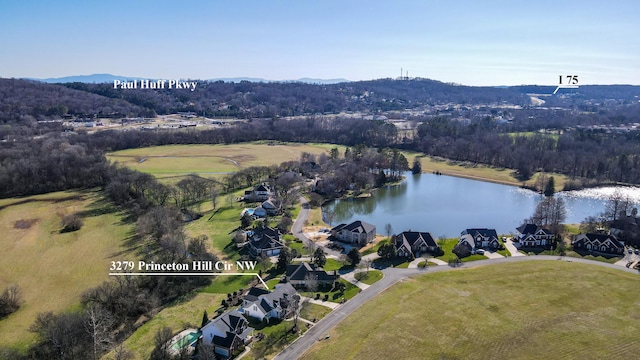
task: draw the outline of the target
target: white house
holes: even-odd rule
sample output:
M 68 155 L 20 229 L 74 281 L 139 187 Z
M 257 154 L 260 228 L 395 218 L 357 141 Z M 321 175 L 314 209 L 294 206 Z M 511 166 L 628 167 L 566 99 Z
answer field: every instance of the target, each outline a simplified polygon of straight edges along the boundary
M 516 229 L 518 232 L 515 238 L 515 240 L 525 247 L 535 247 L 551 245 L 553 241 L 554 236 L 552 232 L 534 224 L 524 224 Z
M 276 285 L 275 291 L 270 292 L 263 289 L 255 288 L 251 288 L 245 297 L 242 305 L 238 310 L 238 312 L 261 321 L 275 319 L 281 320 L 285 319 L 291 310 L 291 306 L 295 300 L 294 297 L 297 293 L 291 284 L 286 283 Z

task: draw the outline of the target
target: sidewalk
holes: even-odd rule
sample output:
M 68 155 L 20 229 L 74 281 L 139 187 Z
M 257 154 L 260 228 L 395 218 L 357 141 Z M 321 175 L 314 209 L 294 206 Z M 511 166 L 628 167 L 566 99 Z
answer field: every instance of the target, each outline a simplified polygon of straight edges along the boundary
M 365 271 L 363 270 L 359 271 L 354 271 L 344 274 L 341 275 L 341 279 L 342 278 L 346 280 L 352 284 L 358 287 L 363 290 L 367 289 L 370 285 L 365 284 L 355 279 L 354 275 L 358 272 Z
M 340 306 L 340 304 L 327 301 L 316 300 L 311 298 L 305 297 L 300 297 L 305 300 L 306 300 L 310 303 L 327 307 L 331 308 L 333 310 Z

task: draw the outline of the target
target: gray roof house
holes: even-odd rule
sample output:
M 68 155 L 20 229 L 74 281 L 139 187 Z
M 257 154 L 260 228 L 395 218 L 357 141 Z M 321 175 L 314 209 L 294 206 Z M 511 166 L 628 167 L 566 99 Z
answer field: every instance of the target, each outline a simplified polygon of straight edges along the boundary
M 281 240 L 281 235 L 278 230 L 270 227 L 266 227 L 262 228 L 255 228 L 252 232 L 248 232 L 249 238 L 247 244 L 250 254 L 255 257 L 261 256 L 259 257 L 275 256 L 279 254 L 284 245 Z
M 376 233 L 376 228 L 374 225 L 358 220 L 348 224 L 341 224 L 331 229 L 331 235 L 338 240 L 355 245 L 363 246 L 375 239 Z
M 483 248 L 496 249 L 500 247 L 500 242 L 499 242 L 497 233 L 495 229 L 479 228 L 471 228 L 463 231 L 460 238 L 459 243 L 466 242 L 472 246 L 472 252 L 478 249 Z
M 215 353 L 227 358 L 234 354 L 239 348 L 247 343 L 251 336 L 254 329 L 248 326 L 248 321 L 236 310 L 231 310 L 210 321 L 200 329 L 202 334 L 202 340 L 204 344 L 213 346 Z
M 269 321 L 272 319 L 284 320 L 291 312 L 291 306 L 297 293 L 291 284 L 286 283 L 282 284 L 277 284 L 274 291 L 270 292 L 268 290 L 252 287 L 244 298 L 242 306 L 237 311 L 249 317 L 255 318 L 261 321 L 265 319 Z
M 296 264 L 291 264 L 287 265 L 285 276 L 287 282 L 297 288 L 304 288 L 311 283 L 314 285 L 325 286 L 333 286 L 333 284 L 339 280 L 339 274 L 335 271 L 331 271 L 329 272 L 317 267 L 313 264 L 303 262 Z
M 435 252 L 439 247 L 429 232 L 425 232 L 405 231 L 395 236 L 395 242 L 396 252 L 399 257 L 419 257 L 421 253 L 428 252 Z
M 575 249 L 584 249 L 589 251 L 619 255 L 624 254 L 624 243 L 619 241 L 614 235 L 608 234 L 589 233 L 585 234 L 578 234 L 572 244 Z

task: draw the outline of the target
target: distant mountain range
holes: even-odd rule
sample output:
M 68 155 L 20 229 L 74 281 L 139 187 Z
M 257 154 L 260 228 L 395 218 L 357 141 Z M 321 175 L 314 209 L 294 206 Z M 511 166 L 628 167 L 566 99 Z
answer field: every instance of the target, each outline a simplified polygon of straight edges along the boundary
M 27 78 L 30 80 L 34 80 L 49 83 L 71 83 L 75 82 L 84 83 L 110 83 L 116 80 L 134 80 L 149 79 L 151 78 L 123 76 L 108 74 L 94 74 L 90 75 L 84 75 L 70 76 L 55 78 Z M 300 82 L 312 84 L 333 84 L 346 82 L 350 82 L 350 80 L 340 78 L 336 79 L 325 79 L 303 78 L 292 80 L 269 80 L 261 78 L 239 77 L 234 78 L 222 78 L 206 79 L 210 81 L 239 82 L 243 81 L 256 82 Z

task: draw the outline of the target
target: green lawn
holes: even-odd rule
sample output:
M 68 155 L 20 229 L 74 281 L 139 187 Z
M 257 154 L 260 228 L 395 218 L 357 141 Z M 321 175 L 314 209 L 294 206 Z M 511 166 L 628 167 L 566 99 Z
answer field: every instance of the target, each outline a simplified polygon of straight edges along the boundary
M 508 249 L 504 249 L 502 250 L 498 250 L 497 253 L 499 253 L 501 255 L 506 257 L 511 256 L 511 254 Z
M 225 294 L 232 293 L 241 289 L 245 289 L 249 288 L 250 283 L 254 281 L 259 281 L 256 276 L 219 276 L 208 286 L 201 290 L 201 292 L 215 294 Z
M 459 239 L 455 238 L 449 238 L 445 240 L 444 244 L 441 244 L 439 240 L 438 241 L 438 245 L 441 246 L 441 247 L 444 252 L 445 253 L 441 256 L 435 258 L 437 259 L 447 261 L 452 257 L 454 258 L 457 257 L 452 251 L 455 246 L 458 243 Z
M 28 330 L 38 313 L 49 311 L 56 313 L 79 308 L 80 297 L 83 292 L 108 280 L 111 261 L 138 261 L 138 243 L 133 235 L 133 224 L 124 221 L 124 216 L 96 190 L 58 192 L 20 198 L 0 199 L 0 248 L 0 293 L 11 284 L 18 284 L 25 302 L 18 311 L 0 321 L 0 346 L 9 346 L 24 350 L 34 341 L 36 335 Z M 61 233 L 61 216 L 79 212 L 84 224 L 81 229 L 73 232 Z
M 216 294 L 199 293 L 193 298 L 188 301 L 177 304 L 166 308 L 161 311 L 150 320 L 139 328 L 124 342 L 124 346 L 134 354 L 134 358 L 139 360 L 148 359 L 155 345 L 154 338 L 158 330 L 166 326 L 171 328 L 175 334 L 187 328 L 199 328 L 201 324 L 203 314 L 206 309 L 210 319 L 217 315 L 215 310 L 219 307 L 222 300 L 226 299 L 226 295 Z M 112 354 L 108 354 L 105 358 L 111 358 Z
M 595 256 L 593 255 L 584 255 L 584 256 L 573 251 L 568 250 L 567 252 L 566 250 L 566 256 L 573 257 L 581 258 L 603 262 L 610 263 L 612 264 L 622 259 L 622 256 L 614 257 Z
M 488 266 L 472 269 L 425 274 L 396 284 L 371 301 L 366 303 L 329 332 L 331 338 L 315 345 L 301 359 L 335 359 L 338 353 L 341 359 L 377 359 L 388 353 L 399 359 L 528 359 L 551 358 L 584 359 L 617 359 L 634 358 L 640 351 L 640 344 L 637 340 L 639 320 L 637 290 L 640 285 L 640 276 L 590 265 L 557 261 L 532 261 Z
M 487 257 L 483 255 L 476 254 L 465 257 L 460 260 L 463 262 L 468 262 L 472 261 L 481 260 L 487 259 Z
M 323 268 L 327 271 L 332 271 L 339 270 L 342 268 L 346 267 L 350 267 L 350 265 L 344 263 L 339 261 L 332 258 L 328 258 L 325 260 L 327 260 Z
M 355 279 L 361 282 L 366 284 L 371 285 L 376 282 L 383 278 L 383 274 L 381 271 L 377 270 L 371 270 L 367 271 L 359 272 L 354 275 Z
M 344 279 L 340 279 L 340 282 L 344 284 L 346 288 L 343 294 L 341 295 L 336 291 L 328 291 L 302 292 L 301 294 L 307 297 L 315 299 L 316 298 L 316 294 L 320 294 L 320 300 L 324 299 L 324 295 L 329 295 L 328 301 L 333 302 L 339 302 L 343 299 L 348 300 L 358 294 L 362 290 Z
M 380 246 L 384 244 L 388 244 L 389 242 L 389 240 L 382 240 L 373 246 L 368 248 L 363 251 L 361 251 L 361 255 L 363 256 L 375 253 L 379 250 Z
M 300 311 L 300 317 L 313 322 L 313 319 L 319 320 L 331 312 L 331 308 L 325 306 L 314 304 L 309 302 L 305 302 L 302 307 Z

